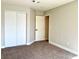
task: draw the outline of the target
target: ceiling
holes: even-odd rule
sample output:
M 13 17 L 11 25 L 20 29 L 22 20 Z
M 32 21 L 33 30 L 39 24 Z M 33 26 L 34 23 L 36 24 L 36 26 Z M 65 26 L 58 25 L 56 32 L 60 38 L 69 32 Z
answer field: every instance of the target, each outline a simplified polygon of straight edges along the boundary
M 50 9 L 54 8 L 67 3 L 74 1 L 75 0 L 37 0 L 35 1 L 40 1 L 40 3 L 33 3 L 32 0 L 2 0 L 2 2 L 10 4 L 14 4 L 18 5 L 27 6 L 40 11 L 46 11 Z

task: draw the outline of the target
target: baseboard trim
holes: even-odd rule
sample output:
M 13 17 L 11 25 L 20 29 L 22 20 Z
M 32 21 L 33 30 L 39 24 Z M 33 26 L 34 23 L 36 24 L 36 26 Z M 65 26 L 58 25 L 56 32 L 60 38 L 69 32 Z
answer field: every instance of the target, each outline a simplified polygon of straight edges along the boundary
M 76 55 L 78 55 L 78 53 L 77 52 L 65 47 L 53 42 L 48 41 L 50 42 L 49 43 L 58 47 L 67 51 Z
M 36 41 L 31 41 L 33 42 L 28 42 L 27 45 L 30 45 Z
M 0 48 L 6 48 L 4 46 Z
M 46 41 L 44 40 L 35 40 L 31 42 L 26 43 L 28 44 L 26 45 L 30 45 L 35 42 L 40 41 Z
M 44 40 L 34 40 L 37 41 L 46 41 Z

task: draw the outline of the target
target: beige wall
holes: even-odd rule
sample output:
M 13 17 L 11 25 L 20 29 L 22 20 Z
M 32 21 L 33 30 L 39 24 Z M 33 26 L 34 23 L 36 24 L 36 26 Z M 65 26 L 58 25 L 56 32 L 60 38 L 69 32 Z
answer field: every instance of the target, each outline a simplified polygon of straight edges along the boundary
M 36 9 L 36 16 L 44 16 L 44 12 L 42 11 L 37 11 Z
M 53 42 L 57 44 L 70 50 L 73 52 L 76 52 L 74 53 L 78 52 L 78 48 L 77 50 L 78 46 L 77 43 L 78 45 L 78 32 L 77 34 L 78 30 L 78 26 L 77 28 L 78 23 L 77 14 L 78 13 L 77 10 L 77 1 L 73 1 L 75 2 L 72 2 L 68 4 L 58 7 L 46 12 L 46 15 L 49 15 L 49 42 L 52 42 L 53 44 Z
M 31 9 L 30 10 L 30 42 L 34 42 L 35 40 L 35 29 L 36 23 L 35 25 L 36 19 L 36 15 L 35 10 Z

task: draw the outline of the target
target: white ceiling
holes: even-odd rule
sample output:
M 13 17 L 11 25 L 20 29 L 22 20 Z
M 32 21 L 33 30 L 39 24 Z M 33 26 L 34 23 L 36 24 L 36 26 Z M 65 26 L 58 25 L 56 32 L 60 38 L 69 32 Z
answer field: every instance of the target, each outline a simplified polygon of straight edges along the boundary
M 41 2 L 39 3 L 33 3 L 32 0 L 3 0 L 1 1 L 9 4 L 13 4 L 26 6 L 33 8 L 37 10 L 43 11 L 47 11 L 48 10 L 59 6 L 73 1 L 75 0 L 38 0 Z

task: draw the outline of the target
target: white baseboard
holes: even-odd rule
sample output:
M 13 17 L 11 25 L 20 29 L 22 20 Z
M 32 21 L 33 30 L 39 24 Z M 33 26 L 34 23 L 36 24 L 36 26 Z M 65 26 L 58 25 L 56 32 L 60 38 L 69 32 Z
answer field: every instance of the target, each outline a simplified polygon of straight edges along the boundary
M 34 40 L 37 41 L 45 41 L 45 39 L 40 39 L 42 40 Z
M 31 41 L 33 42 L 29 42 L 26 44 L 23 45 L 30 45 L 36 41 Z M 8 48 L 3 46 L 2 46 L 1 48 Z M 20 46 L 22 45 L 17 45 Z M 13 45 L 12 47 L 14 47 Z
M 78 55 L 78 52 L 77 52 L 65 47 L 53 42 L 48 41 L 50 42 L 49 43 L 58 47 L 70 52 L 74 54 Z
M 27 45 L 30 45 L 36 41 L 31 41 L 33 42 L 28 42 Z
M 26 43 L 28 44 L 26 45 L 31 45 L 33 43 L 37 41 L 45 41 L 43 40 L 35 40 L 31 42 Z
M 3 45 L 1 48 L 5 48 Z

